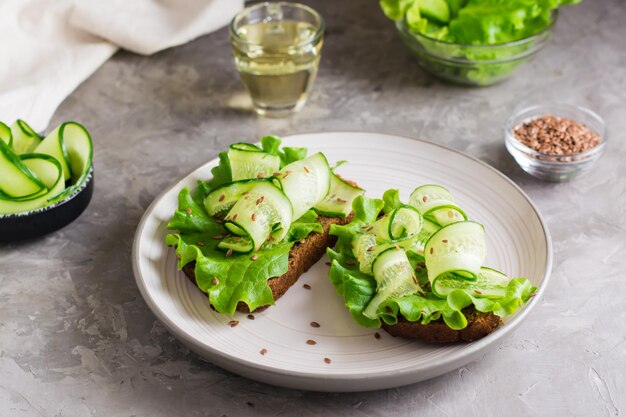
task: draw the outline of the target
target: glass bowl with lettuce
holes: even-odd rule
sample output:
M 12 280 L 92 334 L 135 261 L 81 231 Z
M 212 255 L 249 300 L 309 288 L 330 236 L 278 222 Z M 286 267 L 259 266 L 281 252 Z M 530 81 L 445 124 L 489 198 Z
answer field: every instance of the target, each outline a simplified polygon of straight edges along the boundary
M 434 75 L 445 80 L 466 85 L 479 86 L 491 85 L 510 77 L 518 67 L 542 49 L 550 39 L 552 30 L 557 19 L 559 7 L 580 2 L 580 0 L 381 0 L 380 5 L 386 16 L 395 22 L 402 40 L 417 57 L 421 66 Z

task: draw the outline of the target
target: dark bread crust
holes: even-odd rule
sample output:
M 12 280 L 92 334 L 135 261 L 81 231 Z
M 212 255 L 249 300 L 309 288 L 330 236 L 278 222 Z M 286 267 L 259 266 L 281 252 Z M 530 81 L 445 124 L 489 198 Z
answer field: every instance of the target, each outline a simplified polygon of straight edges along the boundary
M 393 325 L 389 325 L 383 324 L 383 328 L 390 334 L 395 337 L 401 337 L 415 339 L 428 343 L 472 342 L 486 336 L 494 331 L 501 323 L 501 318 L 491 313 L 482 313 L 477 311 L 472 308 L 462 310 L 468 321 L 467 327 L 461 330 L 454 330 L 450 328 L 442 321 L 432 322 L 426 325 L 419 323 L 403 320 Z
M 304 273 L 320 259 L 325 253 L 327 247 L 333 246 L 336 241 L 336 237 L 329 235 L 329 229 L 332 224 L 348 224 L 351 220 L 351 216 L 344 219 L 327 217 L 320 215 L 318 218 L 323 227 L 323 233 L 312 233 L 307 238 L 300 242 L 296 242 L 290 251 L 287 272 L 281 276 L 274 278 L 268 279 L 268 285 L 272 291 L 275 300 L 278 300 L 297 280 Z M 196 285 L 195 274 L 195 262 L 191 262 L 183 267 L 183 271 L 193 284 Z M 237 306 L 237 311 L 249 313 L 250 311 L 247 305 L 240 301 Z M 259 307 L 254 310 L 256 312 L 266 309 L 269 305 Z

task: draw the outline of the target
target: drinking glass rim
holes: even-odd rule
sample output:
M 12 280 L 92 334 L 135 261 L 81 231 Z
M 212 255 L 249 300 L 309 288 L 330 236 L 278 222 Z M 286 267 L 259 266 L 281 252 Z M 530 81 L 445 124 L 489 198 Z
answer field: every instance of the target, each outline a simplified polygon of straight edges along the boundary
M 293 44 L 293 46 L 299 46 L 313 43 L 321 37 L 325 29 L 325 22 L 321 14 L 314 9 L 304 4 L 293 2 L 269 2 L 265 1 L 245 8 L 236 14 L 231 21 L 229 25 L 229 30 L 230 36 L 240 42 L 250 45 L 261 46 L 261 42 L 252 42 L 249 40 L 241 37 L 235 28 L 236 22 L 254 9 L 258 9 L 272 5 L 277 5 L 281 7 L 285 6 L 292 7 L 304 10 L 314 16 L 317 21 L 316 31 L 307 38 Z

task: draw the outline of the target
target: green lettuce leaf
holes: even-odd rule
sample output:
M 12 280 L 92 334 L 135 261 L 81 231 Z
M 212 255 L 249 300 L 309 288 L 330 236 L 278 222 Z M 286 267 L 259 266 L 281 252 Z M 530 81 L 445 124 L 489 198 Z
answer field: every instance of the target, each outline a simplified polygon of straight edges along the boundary
M 395 209 L 402 205 L 399 195 L 399 190 L 395 189 L 390 189 L 385 191 L 383 195 L 383 199 L 384 205 L 383 210 L 385 214 L 389 214 Z
M 381 211 L 383 210 L 384 204 L 383 200 L 377 199 L 373 199 L 363 196 L 358 196 L 353 202 L 353 206 L 354 216 L 352 221 L 346 225 L 331 225 L 330 229 L 330 233 L 338 237 L 337 242 L 335 246 L 338 251 L 352 255 L 351 243 L 354 236 L 362 231 L 364 227 L 367 227 L 375 221 Z
M 409 7 L 417 0 L 380 0 L 379 4 L 382 10 L 387 17 L 392 20 L 401 20 L 404 16 Z
M 215 234 L 219 234 L 223 228 L 207 213 L 203 203 L 203 197 L 197 194 L 192 198 L 189 189 L 186 187 L 179 192 L 178 199 L 178 208 L 166 227 L 170 230 L 177 230 L 183 232 L 203 232 Z
M 291 242 L 299 241 L 307 237 L 312 232 L 323 233 L 323 225 L 319 222 L 317 213 L 311 209 L 294 222 L 291 225 L 287 235 L 287 240 Z
M 221 185 L 232 181 L 232 173 L 228 156 L 228 151 L 218 153 L 219 159 L 219 165 L 211 169 L 212 179 L 207 182 L 208 189 L 212 189 Z
M 472 306 L 478 311 L 485 313 L 492 313 L 500 317 L 511 315 L 524 305 L 537 290 L 527 279 L 521 278 L 511 279 L 507 287 L 507 292 L 503 298 L 497 299 L 480 298 L 462 290 L 456 290 L 452 292 L 444 299 L 437 298 L 434 294 L 429 293 L 424 296 L 414 295 L 388 300 L 381 304 L 379 311 L 382 319 L 385 323 L 392 325 L 398 322 L 398 315 L 400 314 L 409 321 L 426 324 L 441 317 L 450 329 L 459 330 L 467 327 L 467 320 L 462 310 L 467 307 Z
M 355 321 L 362 326 L 375 328 L 380 327 L 380 319 L 373 320 L 365 317 L 362 313 L 376 292 L 376 282 L 374 278 L 359 271 L 354 259 L 346 263 L 347 258 L 343 255 L 328 248 L 327 253 L 332 261 L 329 276 L 338 294 L 343 297 L 345 304 Z
M 470 45 L 490 45 L 510 42 L 526 38 L 542 31 L 552 23 L 551 11 L 566 5 L 581 3 L 580 0 L 420 0 L 380 0 L 380 7 L 389 19 L 397 21 L 403 19 L 411 31 L 442 41 Z M 500 57 L 505 59 L 508 55 Z
M 267 247 L 255 253 L 257 259 L 253 260 L 251 254 L 236 254 L 229 256 L 217 248 L 218 240 L 213 239 L 206 233 L 182 233 L 168 235 L 166 241 L 167 245 L 176 247 L 176 252 L 179 257 L 179 269 L 192 261 L 196 262 L 195 269 L 196 283 L 201 290 L 207 293 L 211 304 L 218 312 L 226 314 L 234 314 L 238 303 L 243 302 L 252 310 L 261 306 L 274 304 L 272 292 L 267 283 L 269 279 L 286 273 L 288 268 L 289 251 L 293 243 L 287 242 Z

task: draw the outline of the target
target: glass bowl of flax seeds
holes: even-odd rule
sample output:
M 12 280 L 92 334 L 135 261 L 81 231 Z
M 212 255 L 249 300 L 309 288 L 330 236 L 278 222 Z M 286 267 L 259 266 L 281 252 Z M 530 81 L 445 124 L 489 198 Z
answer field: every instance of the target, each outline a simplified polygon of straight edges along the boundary
M 588 169 L 604 154 L 608 138 L 606 125 L 599 115 L 588 109 L 568 104 L 554 103 L 528 107 L 514 114 L 508 121 L 505 128 L 505 144 L 508 151 L 524 171 L 533 176 L 547 181 L 568 181 Z

